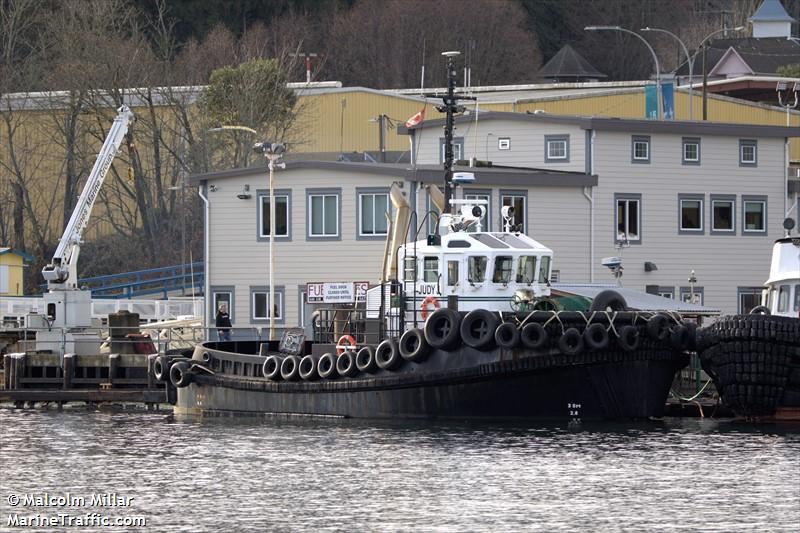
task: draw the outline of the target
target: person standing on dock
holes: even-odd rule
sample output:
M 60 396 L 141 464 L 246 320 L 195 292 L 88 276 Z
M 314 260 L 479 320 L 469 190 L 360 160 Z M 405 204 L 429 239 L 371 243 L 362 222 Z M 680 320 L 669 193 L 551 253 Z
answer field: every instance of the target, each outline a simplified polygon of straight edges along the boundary
M 219 308 L 215 320 L 215 325 L 218 331 L 219 341 L 231 341 L 231 330 L 232 324 L 228 313 L 226 304 L 219 304 Z

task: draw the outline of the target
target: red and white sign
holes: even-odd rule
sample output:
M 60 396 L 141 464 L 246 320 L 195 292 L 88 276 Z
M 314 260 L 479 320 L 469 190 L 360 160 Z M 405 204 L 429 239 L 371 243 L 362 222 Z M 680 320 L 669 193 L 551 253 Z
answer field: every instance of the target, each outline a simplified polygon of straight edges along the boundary
M 366 294 L 369 287 L 369 282 L 314 282 L 307 283 L 306 292 L 306 303 L 346 303 L 361 302 L 366 300 Z

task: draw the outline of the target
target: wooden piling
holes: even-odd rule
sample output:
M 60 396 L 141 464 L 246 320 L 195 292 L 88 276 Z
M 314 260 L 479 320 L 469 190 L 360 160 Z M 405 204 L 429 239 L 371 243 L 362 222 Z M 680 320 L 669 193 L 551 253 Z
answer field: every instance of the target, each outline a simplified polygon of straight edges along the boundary
M 62 362 L 63 382 L 63 389 L 72 389 L 72 379 L 74 374 L 75 362 L 75 354 L 68 353 L 64 355 Z
M 4 363 L 4 389 L 9 390 L 10 388 L 10 384 L 11 360 L 11 354 L 5 354 L 3 359 Z
M 7 390 L 11 390 L 15 389 L 16 359 L 16 354 L 8 354 L 4 362 L 5 366 L 6 377 L 5 379 L 7 383 L 6 388 Z
M 113 383 L 119 366 L 120 354 L 114 353 L 109 355 L 108 360 L 108 365 L 109 373 L 108 382 L 113 388 Z

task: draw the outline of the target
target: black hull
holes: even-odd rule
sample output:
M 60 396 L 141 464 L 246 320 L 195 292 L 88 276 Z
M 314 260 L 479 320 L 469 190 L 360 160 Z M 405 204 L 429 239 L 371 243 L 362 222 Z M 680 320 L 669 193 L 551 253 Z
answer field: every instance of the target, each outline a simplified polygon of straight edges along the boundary
M 794 411 L 800 413 L 800 320 L 792 318 L 757 315 L 736 315 L 721 318 L 711 326 L 698 331 L 699 355 L 703 368 L 713 380 L 723 403 L 738 416 L 750 419 L 771 418 L 781 418 L 784 413 Z
M 362 418 L 524 418 L 569 420 L 582 419 L 636 419 L 663 416 L 666 398 L 676 372 L 688 363 L 688 355 L 668 350 L 607 351 L 571 356 L 560 354 L 527 356 L 516 351 L 499 350 L 480 352 L 465 348 L 455 352 L 434 351 L 425 364 L 405 363 L 404 371 L 393 374 L 312 382 L 284 382 L 217 374 L 196 373 L 193 384 L 178 389 L 175 413 L 200 415 L 231 414 L 323 415 Z M 477 363 L 457 368 L 447 368 L 447 360 L 473 361 Z M 427 367 L 438 368 L 434 371 L 425 371 Z

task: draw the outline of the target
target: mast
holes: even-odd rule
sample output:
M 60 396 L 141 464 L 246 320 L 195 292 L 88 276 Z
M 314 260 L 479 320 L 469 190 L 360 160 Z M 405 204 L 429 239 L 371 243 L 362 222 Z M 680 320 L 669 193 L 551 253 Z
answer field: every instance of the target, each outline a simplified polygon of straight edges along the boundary
M 444 211 L 454 212 L 450 202 L 454 195 L 453 172 L 454 155 L 453 148 L 453 141 L 454 119 L 456 114 L 462 114 L 465 110 L 465 106 L 457 104 L 459 99 L 465 99 L 476 100 L 476 97 L 460 96 L 455 95 L 457 71 L 455 65 L 455 58 L 461 54 L 457 51 L 448 51 L 441 54 L 447 58 L 447 73 L 448 77 L 446 94 L 442 98 L 443 104 L 436 106 L 437 111 L 446 114 L 444 133 L 444 169 L 445 173 L 444 180 Z M 428 94 L 427 97 L 438 97 L 438 94 Z

